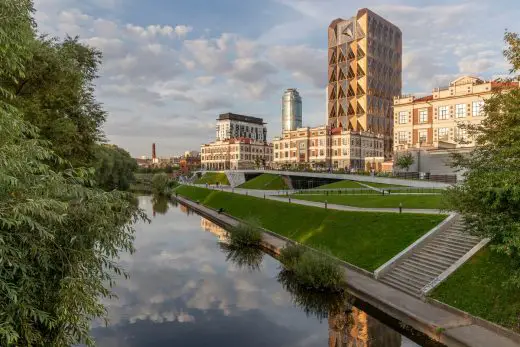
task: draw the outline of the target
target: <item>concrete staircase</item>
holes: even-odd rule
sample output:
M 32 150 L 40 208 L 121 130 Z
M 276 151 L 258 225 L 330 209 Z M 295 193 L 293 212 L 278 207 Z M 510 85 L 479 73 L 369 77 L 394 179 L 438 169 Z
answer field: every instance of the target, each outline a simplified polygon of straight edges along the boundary
M 470 235 L 464 231 L 464 226 L 463 221 L 459 218 L 452 223 L 447 229 L 439 232 L 427 240 L 419 247 L 381 277 L 380 280 L 384 283 L 401 290 L 416 297 L 421 297 L 423 288 L 436 279 L 446 270 L 460 259 L 481 241 L 478 237 Z
M 236 187 L 244 183 L 245 183 L 245 175 L 243 172 L 239 172 L 227 171 L 225 172 L 231 187 Z

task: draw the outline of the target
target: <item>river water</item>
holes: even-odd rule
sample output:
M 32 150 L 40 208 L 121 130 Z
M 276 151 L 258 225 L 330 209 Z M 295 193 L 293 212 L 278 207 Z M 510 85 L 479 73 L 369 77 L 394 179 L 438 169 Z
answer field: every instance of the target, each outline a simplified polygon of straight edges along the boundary
M 403 347 L 420 346 L 355 306 L 346 313 L 325 318 L 306 313 L 304 307 L 296 306 L 291 296 L 278 281 L 279 263 L 269 255 L 263 255 L 256 269 L 226 259 L 227 254 L 218 243 L 225 238 L 225 231 L 216 225 L 181 206 L 164 201 L 153 202 L 151 197 L 144 196 L 139 198 L 140 205 L 152 219 L 152 223 L 142 223 L 137 226 L 135 245 L 137 253 L 122 255 L 120 262 L 130 274 L 130 279 L 119 279 L 114 290 L 119 299 L 107 300 L 109 325 L 94 323 L 92 332 L 98 346 L 114 347 L 161 346 L 214 346 L 239 347 L 282 346 L 286 347 L 301 346 L 337 347 L 342 346 Z

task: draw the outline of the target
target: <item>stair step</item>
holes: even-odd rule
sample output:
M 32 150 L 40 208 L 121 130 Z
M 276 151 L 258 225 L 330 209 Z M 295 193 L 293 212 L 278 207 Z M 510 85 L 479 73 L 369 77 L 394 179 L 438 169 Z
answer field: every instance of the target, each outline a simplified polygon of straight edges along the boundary
M 412 256 L 404 263 L 411 264 L 418 268 L 427 270 L 431 273 L 435 273 L 437 276 L 445 270 L 445 266 L 440 266 L 437 264 L 432 264 L 429 262 L 423 259 L 419 258 L 411 259 L 414 257 Z
M 429 274 L 419 270 L 408 267 L 397 267 L 390 272 L 403 275 L 408 276 L 424 283 L 425 282 L 427 283 L 437 277 L 436 275 Z
M 398 271 L 394 270 L 387 274 L 388 277 L 392 277 L 398 280 L 409 284 L 415 287 L 421 288 L 425 286 L 430 281 L 428 280 L 423 278 L 419 278 L 415 277 L 416 276 L 411 273 L 403 273 L 402 271 Z
M 384 283 L 390 284 L 397 288 L 410 294 L 415 296 L 419 296 L 420 294 L 420 289 L 422 289 L 422 286 L 421 288 L 409 285 L 408 283 L 404 283 L 401 281 L 391 276 L 388 276 L 383 279 Z
M 460 251 L 466 253 L 474 246 L 465 245 L 457 243 L 451 243 L 444 240 L 436 239 L 435 239 L 430 243 L 428 243 L 428 246 L 432 245 L 440 248 L 444 247 L 449 248 Z
M 439 238 L 450 242 L 468 244 L 475 244 L 479 242 L 479 240 L 477 239 L 473 239 L 465 236 L 459 235 L 449 234 L 447 234 L 442 236 Z
M 442 268 L 443 270 L 450 266 L 453 263 L 449 260 L 445 259 L 429 254 L 425 254 L 422 252 L 418 252 L 420 253 L 415 254 L 410 258 L 416 258 L 421 259 L 428 263 L 428 262 L 438 267 L 438 268 Z
M 458 235 L 461 236 L 465 236 L 469 238 L 476 239 L 474 240 L 478 240 L 481 239 L 477 236 L 471 234 L 465 231 L 455 230 L 450 230 L 449 229 L 448 234 Z
M 387 281 L 383 279 L 381 282 L 398 290 L 415 297 L 420 297 L 420 294 L 416 292 L 418 291 L 412 290 L 411 290 L 400 285 L 400 283 L 394 283 L 390 281 Z
M 432 268 L 422 265 L 424 264 L 417 263 L 407 262 L 409 263 L 404 262 L 398 266 L 408 271 L 414 271 L 420 274 L 423 274 L 427 276 L 435 278 L 442 272 L 439 270 L 433 270 Z
M 453 250 L 436 248 L 430 245 L 427 246 L 421 249 L 422 252 L 424 252 L 436 255 L 450 259 L 454 261 L 456 261 L 461 258 L 464 254 L 464 253 L 457 252 Z

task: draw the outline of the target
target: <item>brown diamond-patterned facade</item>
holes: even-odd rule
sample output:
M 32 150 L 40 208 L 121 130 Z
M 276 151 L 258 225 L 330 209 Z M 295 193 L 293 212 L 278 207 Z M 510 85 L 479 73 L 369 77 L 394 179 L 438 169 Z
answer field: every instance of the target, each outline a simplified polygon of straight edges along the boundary
M 328 29 L 328 68 L 327 109 L 328 125 L 332 128 L 340 128 L 346 130 L 368 132 L 384 136 L 385 159 L 392 156 L 393 114 L 392 109 L 393 97 L 401 94 L 402 54 L 402 36 L 399 28 L 368 9 L 360 9 L 355 16 L 347 20 L 339 19 L 333 20 Z

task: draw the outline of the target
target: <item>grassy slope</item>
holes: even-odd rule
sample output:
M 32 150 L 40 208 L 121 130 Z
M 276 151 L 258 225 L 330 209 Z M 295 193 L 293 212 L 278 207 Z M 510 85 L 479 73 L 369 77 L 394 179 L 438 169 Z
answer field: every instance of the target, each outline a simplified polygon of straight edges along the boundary
M 239 186 L 239 188 L 253 189 L 270 190 L 280 190 L 288 188 L 281 176 L 272 174 L 264 173 L 246 182 Z
M 334 211 L 311 207 L 286 203 L 230 193 L 207 190 L 202 188 L 182 186 L 176 189 L 180 195 L 185 196 L 193 200 L 198 200 L 205 205 L 214 208 L 224 208 L 227 213 L 240 218 L 256 217 L 265 228 L 310 246 L 330 250 L 332 254 L 343 260 L 370 271 L 374 270 L 387 261 L 441 221 L 445 216 L 404 214 L 354 212 Z
M 436 195 L 363 195 L 311 195 L 297 194 L 292 196 L 296 199 L 323 202 L 327 199 L 328 203 L 353 206 L 358 207 L 365 207 L 398 208 L 400 203 L 402 203 L 404 208 L 413 208 L 436 209 L 441 207 L 441 203 L 442 195 Z
M 407 187 L 402 185 L 396 184 L 391 184 L 372 182 L 360 182 L 372 187 L 379 188 L 399 187 Z
M 492 251 L 487 247 L 481 250 L 431 293 L 431 297 L 477 316 L 514 330 L 520 333 L 520 290 L 502 286 L 511 274 L 508 269 L 512 267 L 511 261 L 505 256 Z
M 357 182 L 349 180 L 343 180 L 336 182 L 332 183 L 323 185 L 315 188 L 318 189 L 327 189 L 346 188 L 366 188 L 366 187 L 359 185 Z
M 194 182 L 197 184 L 216 184 L 217 182 L 223 185 L 229 185 L 229 182 L 225 173 L 215 172 L 207 172 L 199 179 Z

